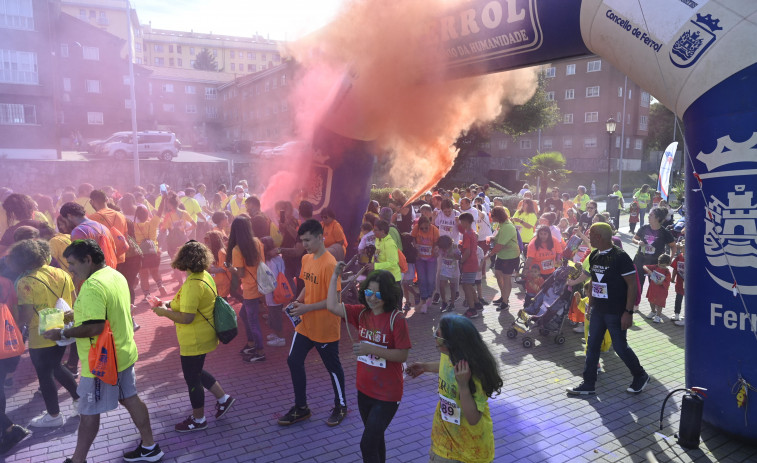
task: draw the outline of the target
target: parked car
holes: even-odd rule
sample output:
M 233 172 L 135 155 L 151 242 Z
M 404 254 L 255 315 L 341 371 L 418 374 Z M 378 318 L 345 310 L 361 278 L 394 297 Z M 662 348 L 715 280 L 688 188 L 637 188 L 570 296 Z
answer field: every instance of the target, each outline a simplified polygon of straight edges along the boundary
M 257 141 L 252 143 L 251 154 L 258 156 L 262 155 L 265 150 L 271 149 L 277 146 L 276 142 L 268 141 Z
M 95 154 L 105 154 L 108 152 L 105 148 L 108 144 L 113 143 L 119 141 L 123 141 L 134 132 L 128 131 L 121 131 L 113 134 L 109 137 L 103 140 L 95 140 L 88 142 L 86 148 L 87 152 Z
M 305 151 L 310 149 L 306 143 L 301 141 L 291 141 L 270 149 L 266 149 L 261 154 L 262 157 L 275 158 L 283 156 L 298 156 Z
M 140 158 L 146 158 L 155 157 L 165 161 L 169 161 L 176 157 L 181 149 L 181 145 L 174 133 L 161 131 L 148 131 L 144 132 L 138 132 L 138 139 L 137 141 Z M 125 159 L 133 157 L 134 144 L 131 135 L 127 140 L 115 142 L 108 145 L 108 156 L 118 159 Z

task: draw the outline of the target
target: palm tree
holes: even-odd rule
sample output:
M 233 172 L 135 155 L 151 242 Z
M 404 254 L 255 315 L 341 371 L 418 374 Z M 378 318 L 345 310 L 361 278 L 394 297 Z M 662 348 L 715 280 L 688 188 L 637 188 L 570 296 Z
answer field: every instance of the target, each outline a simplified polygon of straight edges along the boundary
M 523 166 L 527 168 L 525 175 L 528 179 L 539 179 L 540 189 L 538 194 L 539 202 L 543 200 L 542 196 L 546 197 L 546 192 L 548 187 L 561 183 L 571 171 L 566 169 L 566 160 L 561 152 L 553 152 L 540 153 L 534 156 Z

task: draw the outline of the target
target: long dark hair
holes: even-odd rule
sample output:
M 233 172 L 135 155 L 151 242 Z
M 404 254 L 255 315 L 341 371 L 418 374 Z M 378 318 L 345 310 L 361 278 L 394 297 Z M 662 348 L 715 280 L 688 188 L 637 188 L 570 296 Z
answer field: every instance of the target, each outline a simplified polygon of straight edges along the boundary
M 206 232 L 205 237 L 207 240 L 207 245 L 211 251 L 214 257 L 215 262 L 219 265 L 218 259 L 220 250 L 223 248 L 223 237 L 222 233 L 216 230 L 213 230 Z
M 546 247 L 547 249 L 552 250 L 553 246 L 553 238 L 551 230 L 549 226 L 545 225 L 542 225 L 537 228 L 536 233 L 534 236 L 535 244 L 536 248 L 542 247 Z M 539 238 L 539 233 L 543 231 L 544 229 L 548 234 L 548 240 L 544 244 Z
M 227 248 L 226 263 L 231 265 L 232 253 L 234 247 L 238 246 L 244 258 L 245 265 L 249 266 L 253 266 L 259 263 L 260 258 L 249 216 L 243 214 L 232 220 Z
M 369 283 L 374 281 L 378 283 L 381 295 L 381 299 L 384 303 L 384 312 L 386 313 L 401 308 L 402 293 L 399 286 L 391 272 L 384 270 L 376 270 L 368 275 L 368 277 L 361 284 L 358 299 L 367 309 L 368 305 L 365 297 L 364 290 L 368 287 Z
M 475 391 L 475 385 L 473 379 L 476 378 L 480 381 L 483 391 L 487 397 L 492 397 L 495 392 L 499 394 L 503 385 L 503 381 L 499 374 L 498 365 L 478 331 L 470 320 L 458 314 L 446 314 L 440 318 L 439 327 L 444 343 L 448 350 L 450 359 L 454 366 L 460 360 L 467 360 L 471 371 L 471 378 L 468 384 L 472 395 Z
M 521 203 L 520 207 L 518 210 L 519 212 L 530 213 L 536 213 L 535 204 L 534 200 L 528 199 L 523 199 Z

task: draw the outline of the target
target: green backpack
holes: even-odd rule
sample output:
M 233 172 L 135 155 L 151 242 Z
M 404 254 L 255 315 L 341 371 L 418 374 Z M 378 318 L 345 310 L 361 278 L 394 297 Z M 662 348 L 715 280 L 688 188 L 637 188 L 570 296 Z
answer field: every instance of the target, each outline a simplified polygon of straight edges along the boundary
M 213 315 L 214 323 L 210 323 L 208 319 L 198 311 L 214 329 L 219 340 L 222 344 L 227 344 L 235 338 L 238 333 L 237 315 L 234 310 L 226 300 L 218 295 L 206 281 L 200 280 L 207 285 L 212 290 L 215 295 L 214 311 Z

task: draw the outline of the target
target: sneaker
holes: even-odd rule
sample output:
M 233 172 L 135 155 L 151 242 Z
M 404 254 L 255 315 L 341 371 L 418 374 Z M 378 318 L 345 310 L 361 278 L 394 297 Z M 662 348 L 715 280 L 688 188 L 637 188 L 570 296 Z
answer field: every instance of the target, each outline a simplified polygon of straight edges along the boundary
M 327 426 L 336 426 L 340 424 L 346 416 L 347 412 L 347 406 L 335 406 L 332 410 L 330 417 L 326 421 Z
M 271 339 L 265 343 L 269 346 L 276 347 L 282 347 L 286 346 L 286 340 L 285 338 L 281 338 L 275 337 L 277 338 Z
M 674 316 L 672 318 L 673 321 L 677 321 L 680 320 L 680 315 L 678 314 L 674 314 Z
M 566 391 L 569 395 L 592 395 L 596 394 L 595 387 L 589 385 L 583 382 L 579 386 L 572 388 L 567 388 Z
M 267 340 L 273 340 L 278 338 L 277 334 L 271 333 L 267 335 Z
M 155 462 L 160 461 L 164 455 L 157 442 L 152 450 L 148 450 L 143 447 L 141 440 L 140 443 L 136 449 L 132 451 L 123 453 L 124 461 L 129 462 L 145 461 L 150 462 Z
M 460 295 L 459 291 L 456 291 L 455 297 L 455 301 L 459 300 L 460 299 Z
M 436 305 L 440 303 L 441 297 L 439 293 L 435 293 L 433 297 L 432 302 L 433 305 Z
M 27 437 L 31 432 L 31 431 L 19 425 L 13 424 L 10 429 L 10 431 L 5 432 L 0 442 L 0 455 L 7 453 L 9 451 L 16 445 Z
M 441 311 L 444 312 L 450 312 L 455 311 L 455 306 L 453 302 L 450 302 L 443 306 Z
M 286 426 L 302 421 L 311 417 L 311 412 L 308 406 L 302 407 L 293 406 L 284 416 L 278 419 L 278 425 Z
M 674 322 L 674 324 L 678 326 L 685 326 L 685 323 L 683 319 L 680 319 Z
M 481 298 L 479 298 L 478 301 L 482 306 L 486 306 L 488 303 L 485 299 Z
M 257 348 L 254 346 L 249 346 L 245 345 L 240 351 L 240 354 L 245 355 L 250 355 L 256 352 Z
M 573 329 L 574 332 L 579 333 L 584 333 L 584 323 L 578 323 Z
M 63 414 L 59 413 L 57 417 L 52 417 L 46 412 L 41 415 L 33 419 L 30 423 L 30 427 L 50 427 L 48 428 L 64 426 L 66 420 Z
M 656 323 L 663 323 L 663 321 L 661 317 L 656 315 L 653 319 L 653 322 Z
M 492 301 L 493 304 L 502 304 L 503 300 L 501 296 L 499 299 Z
M 469 303 L 468 305 L 467 299 L 463 299 L 463 300 L 462 304 L 464 308 L 469 308 Z
M 637 394 L 644 390 L 648 383 L 650 378 L 648 374 L 645 373 L 642 375 L 634 378 L 631 384 L 627 389 L 627 392 Z
M 207 420 L 201 423 L 197 422 L 191 414 L 187 419 L 175 425 L 175 430 L 178 432 L 189 432 L 198 431 L 206 429 L 208 425 Z
M 74 417 L 79 415 L 79 408 L 80 400 L 78 399 L 72 401 L 71 411 L 69 415 L 69 417 Z
M 139 330 L 141 326 L 133 319 L 133 332 L 135 332 Z
M 650 312 L 646 317 L 649 319 L 653 319 L 656 315 L 656 312 L 654 311 Z
M 229 396 L 226 401 L 227 402 L 222 403 L 218 402 L 216 404 L 216 412 L 215 417 L 216 419 L 220 418 L 227 413 L 227 412 L 236 401 L 233 397 Z
M 252 354 L 248 355 L 246 355 L 243 359 L 244 362 L 253 363 L 266 360 L 266 358 L 264 354 L 257 352 L 253 352 Z
M 509 308 L 509 303 L 504 302 L 506 303 L 501 303 L 497 304 L 496 309 L 496 311 L 508 310 Z
M 464 316 L 471 319 L 474 318 L 480 317 L 481 315 L 477 310 L 473 309 L 467 309 L 465 313 L 464 312 Z

